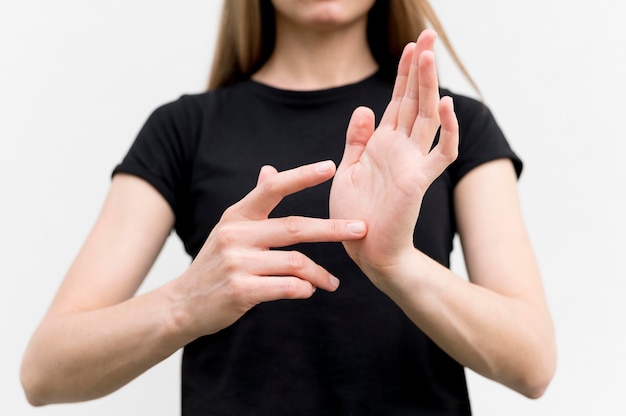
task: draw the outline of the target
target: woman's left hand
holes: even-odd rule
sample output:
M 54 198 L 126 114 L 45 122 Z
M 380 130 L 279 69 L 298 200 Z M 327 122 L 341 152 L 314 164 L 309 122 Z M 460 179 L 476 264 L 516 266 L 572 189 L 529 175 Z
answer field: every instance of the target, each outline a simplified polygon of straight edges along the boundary
M 406 46 L 401 58 L 391 100 L 385 111 L 378 128 L 374 129 L 374 114 L 369 108 L 361 107 L 355 110 L 348 126 L 345 151 L 333 182 L 330 197 L 330 218 L 357 218 L 367 222 L 368 232 L 365 239 L 343 243 L 348 254 L 375 283 L 378 276 L 387 275 L 391 268 L 400 263 L 404 254 L 414 250 L 412 238 L 424 194 L 430 185 L 456 157 L 458 152 L 458 125 L 451 97 L 440 98 L 433 49 L 436 33 L 427 29 L 420 36 L 417 41 Z M 433 147 L 433 141 L 440 126 L 440 136 L 437 144 Z
M 530 397 L 541 397 L 554 373 L 556 362 L 554 330 L 542 287 L 539 273 L 522 220 L 515 185 L 515 173 L 506 160 L 486 164 L 468 173 L 457 187 L 454 194 L 459 233 L 462 237 L 469 281 L 457 278 L 450 270 L 416 250 L 413 245 L 413 235 L 423 197 L 427 189 L 456 157 L 458 152 L 458 125 L 450 98 L 440 99 L 432 49 L 435 38 L 434 31 L 425 30 L 416 43 L 406 47 L 400 62 L 392 98 L 376 131 L 372 111 L 361 107 L 355 111 L 348 127 L 345 152 L 334 179 L 330 197 L 330 217 L 337 219 L 360 219 L 367 223 L 367 234 L 363 239 L 343 242 L 348 253 L 373 283 L 391 298 L 428 337 L 461 365 Z M 439 140 L 433 148 L 434 137 L 440 126 Z

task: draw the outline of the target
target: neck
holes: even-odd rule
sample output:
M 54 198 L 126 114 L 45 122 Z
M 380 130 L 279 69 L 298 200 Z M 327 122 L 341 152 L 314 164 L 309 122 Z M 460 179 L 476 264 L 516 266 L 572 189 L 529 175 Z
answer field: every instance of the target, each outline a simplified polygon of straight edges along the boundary
M 357 82 L 371 75 L 377 70 L 378 66 L 371 53 L 366 37 L 366 22 L 362 21 L 346 27 L 329 30 L 317 29 L 306 30 L 290 28 L 287 22 L 277 22 L 276 39 L 274 51 L 266 63 L 251 77 L 255 80 L 281 89 L 300 90 L 313 90 L 331 88 Z

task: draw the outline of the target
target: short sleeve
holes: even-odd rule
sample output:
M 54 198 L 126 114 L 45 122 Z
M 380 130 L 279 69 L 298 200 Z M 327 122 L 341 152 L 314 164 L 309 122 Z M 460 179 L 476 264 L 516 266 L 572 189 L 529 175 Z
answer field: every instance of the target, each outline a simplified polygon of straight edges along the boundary
M 489 108 L 482 103 L 469 97 L 454 96 L 455 109 L 459 123 L 459 152 L 457 160 L 450 167 L 451 179 L 455 185 L 472 169 L 484 163 L 501 158 L 511 159 L 518 178 L 521 174 L 524 163 L 512 149 Z
M 149 116 L 132 145 L 120 164 L 115 167 L 112 174 L 123 173 L 135 175 L 147 181 L 163 196 L 175 213 L 188 179 L 192 150 L 194 146 L 193 117 L 188 100 L 182 97 L 177 100 L 159 107 Z

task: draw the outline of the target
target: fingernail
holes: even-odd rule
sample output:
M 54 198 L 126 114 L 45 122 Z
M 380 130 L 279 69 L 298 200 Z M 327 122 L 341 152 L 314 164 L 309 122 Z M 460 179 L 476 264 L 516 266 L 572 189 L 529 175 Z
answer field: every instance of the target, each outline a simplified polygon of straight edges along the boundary
M 347 227 L 350 232 L 357 234 L 362 234 L 365 230 L 365 223 L 361 221 L 354 221 L 356 222 L 351 222 L 347 224 Z
M 316 168 L 317 172 L 321 173 L 325 173 L 329 171 L 333 168 L 334 164 L 332 161 L 326 161 L 318 164 Z
M 340 283 L 339 279 L 332 275 L 331 274 L 329 279 L 330 281 L 330 285 L 334 288 L 332 289 L 337 289 Z

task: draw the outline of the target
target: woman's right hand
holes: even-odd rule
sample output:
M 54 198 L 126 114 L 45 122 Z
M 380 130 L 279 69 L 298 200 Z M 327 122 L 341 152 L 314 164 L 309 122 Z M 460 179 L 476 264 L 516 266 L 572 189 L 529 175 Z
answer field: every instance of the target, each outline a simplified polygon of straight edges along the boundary
M 333 162 L 321 162 L 279 173 L 271 167 L 262 167 L 257 186 L 239 202 L 227 209 L 191 265 L 181 276 L 154 290 L 135 296 L 135 292 L 143 280 L 174 224 L 174 214 L 163 197 L 145 181 L 131 175 L 116 175 L 100 215 L 80 252 L 66 276 L 51 306 L 31 339 L 22 362 L 21 379 L 29 402 L 35 405 L 88 400 L 104 396 L 124 385 L 152 366 L 160 362 L 197 337 L 219 331 L 236 321 L 241 315 L 258 303 L 284 298 L 305 298 L 311 295 L 316 287 L 331 291 L 336 289 L 338 282 L 325 270 L 300 253 L 269 249 L 304 242 L 354 240 L 366 235 L 362 222 L 294 217 L 269 219 L 268 215 L 283 197 L 328 180 L 335 174 Z
M 339 242 L 364 238 L 367 226 L 360 220 L 334 220 L 302 217 L 268 218 L 269 214 L 285 196 L 319 184 L 331 178 L 335 172 L 335 164 L 329 160 L 280 172 L 269 166 L 264 166 L 260 172 L 257 185 L 248 195 L 225 211 L 220 221 L 213 229 L 199 253 L 186 272 L 171 283 L 175 322 L 180 331 L 192 339 L 216 332 L 232 324 L 254 306 L 262 302 L 284 299 L 302 299 L 310 297 L 317 287 L 332 292 L 338 287 L 340 281 L 323 268 L 298 251 L 270 250 L 304 242 Z

